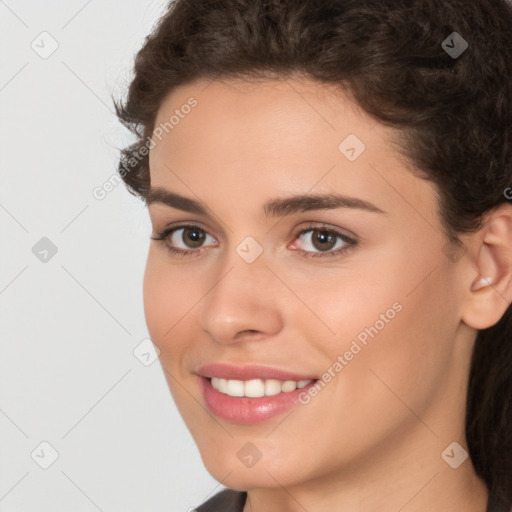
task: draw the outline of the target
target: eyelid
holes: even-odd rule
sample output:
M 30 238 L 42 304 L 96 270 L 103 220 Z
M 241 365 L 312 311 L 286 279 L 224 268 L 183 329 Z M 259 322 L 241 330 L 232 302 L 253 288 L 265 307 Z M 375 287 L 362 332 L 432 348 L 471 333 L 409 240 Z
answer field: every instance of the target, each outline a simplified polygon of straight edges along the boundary
M 342 228 L 332 227 L 325 223 L 311 222 L 305 226 L 293 232 L 293 240 L 297 239 L 305 233 L 312 231 L 325 231 L 334 234 L 336 238 L 340 239 L 346 244 L 342 247 L 337 249 L 325 251 L 306 251 L 299 249 L 294 250 L 304 253 L 308 259 L 309 257 L 318 258 L 318 257 L 331 258 L 342 257 L 349 251 L 355 248 L 359 243 L 359 239 L 356 235 L 352 233 L 349 235 Z
M 202 227 L 199 223 L 182 221 L 180 222 L 172 223 L 167 225 L 161 230 L 159 230 L 155 236 L 151 236 L 150 239 L 155 240 L 162 243 L 167 250 L 174 255 L 183 256 L 187 256 L 191 255 L 196 256 L 202 253 L 208 246 L 206 246 L 194 249 L 186 249 L 176 248 L 168 244 L 167 242 L 170 237 L 175 231 L 179 231 L 180 229 L 195 228 L 202 231 L 214 239 L 215 243 L 218 243 L 216 237 L 210 234 L 209 230 Z
M 293 236 L 297 237 L 305 232 L 312 230 L 323 230 L 336 233 L 343 237 L 357 241 L 359 237 L 354 233 L 344 228 L 337 227 L 333 225 L 327 223 L 321 222 L 306 222 L 305 226 L 293 231 Z

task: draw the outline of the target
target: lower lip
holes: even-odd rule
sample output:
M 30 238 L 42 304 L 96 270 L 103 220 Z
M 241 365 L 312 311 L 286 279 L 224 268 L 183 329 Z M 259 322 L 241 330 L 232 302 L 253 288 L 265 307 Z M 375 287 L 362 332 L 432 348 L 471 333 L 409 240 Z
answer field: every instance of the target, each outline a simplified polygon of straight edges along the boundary
M 244 397 L 232 397 L 213 388 L 208 378 L 201 377 L 204 399 L 209 410 L 218 417 L 231 422 L 242 424 L 255 424 L 275 417 L 289 410 L 298 403 L 300 394 L 306 391 L 317 382 L 315 380 L 302 388 L 287 392 L 282 392 L 275 395 L 256 398 Z

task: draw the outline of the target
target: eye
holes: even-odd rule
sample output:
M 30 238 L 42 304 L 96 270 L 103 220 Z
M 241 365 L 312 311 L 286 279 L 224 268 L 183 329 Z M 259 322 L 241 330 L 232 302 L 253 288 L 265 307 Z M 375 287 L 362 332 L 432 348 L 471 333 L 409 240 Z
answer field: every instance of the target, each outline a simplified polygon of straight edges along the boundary
M 296 241 L 288 247 L 299 252 L 306 257 L 333 257 L 343 255 L 357 245 L 357 240 L 335 229 L 316 225 L 302 229 L 294 236 L 294 240 L 300 240 L 299 248 Z M 171 254 L 179 256 L 198 256 L 206 249 L 207 245 L 214 245 L 218 242 L 203 229 L 198 226 L 186 224 L 167 228 L 150 239 L 161 242 Z
M 357 240 L 342 233 L 334 229 L 323 226 L 311 226 L 298 232 L 295 237 L 302 241 L 300 249 L 295 241 L 289 248 L 306 253 L 306 257 L 329 257 L 338 256 L 345 253 L 357 245 Z
M 203 229 L 194 225 L 183 225 L 167 228 L 157 235 L 150 238 L 162 242 L 169 252 L 180 255 L 196 254 L 202 252 L 202 245 L 209 240 L 216 243 L 216 240 Z

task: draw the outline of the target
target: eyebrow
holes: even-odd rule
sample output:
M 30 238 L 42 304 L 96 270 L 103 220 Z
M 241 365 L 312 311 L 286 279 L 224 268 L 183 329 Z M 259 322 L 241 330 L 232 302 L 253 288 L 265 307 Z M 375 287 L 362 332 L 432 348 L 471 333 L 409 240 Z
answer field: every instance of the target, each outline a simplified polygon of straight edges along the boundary
M 279 217 L 301 212 L 316 210 L 345 208 L 358 209 L 376 213 L 387 213 L 371 203 L 361 199 L 332 193 L 330 194 L 314 194 L 298 195 L 282 198 L 278 198 L 267 201 L 264 205 L 263 211 L 267 217 Z M 161 204 L 187 212 L 201 215 L 208 216 L 208 209 L 203 203 L 189 198 L 184 197 L 160 187 L 152 187 L 147 195 L 145 200 L 146 206 L 153 204 Z

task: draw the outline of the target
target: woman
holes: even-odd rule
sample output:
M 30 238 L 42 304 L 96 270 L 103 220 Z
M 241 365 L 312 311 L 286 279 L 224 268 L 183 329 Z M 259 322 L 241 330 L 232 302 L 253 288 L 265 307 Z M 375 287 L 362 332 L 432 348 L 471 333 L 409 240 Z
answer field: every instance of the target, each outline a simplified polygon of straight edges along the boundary
M 144 281 L 145 316 L 173 397 L 211 475 L 228 488 L 199 507 L 198 511 L 432 511 L 499 512 L 511 510 L 512 496 L 512 230 L 512 11 L 506 0 L 336 0 L 319 2 L 311 0 L 178 0 L 170 5 L 136 57 L 134 75 L 125 101 L 116 104 L 118 116 L 138 139 L 122 152 L 119 171 L 130 191 L 146 201 L 153 228 Z

